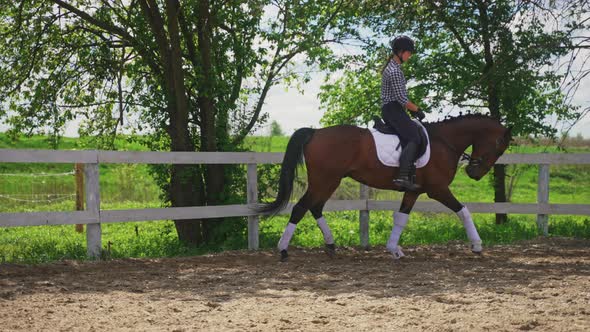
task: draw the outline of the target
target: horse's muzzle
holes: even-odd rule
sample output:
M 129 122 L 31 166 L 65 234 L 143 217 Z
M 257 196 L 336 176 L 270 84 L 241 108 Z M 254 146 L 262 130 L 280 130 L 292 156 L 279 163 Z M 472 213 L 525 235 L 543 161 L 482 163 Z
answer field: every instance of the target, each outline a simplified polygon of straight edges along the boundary
M 469 177 L 477 181 L 479 181 L 483 176 L 482 172 L 481 171 L 480 172 L 478 167 L 473 167 L 475 166 L 468 165 L 466 168 L 466 172 Z

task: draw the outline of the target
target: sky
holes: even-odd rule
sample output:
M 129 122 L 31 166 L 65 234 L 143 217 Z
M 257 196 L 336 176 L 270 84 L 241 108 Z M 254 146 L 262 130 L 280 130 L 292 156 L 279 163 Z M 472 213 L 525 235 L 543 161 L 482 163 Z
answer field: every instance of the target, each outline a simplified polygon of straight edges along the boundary
M 277 121 L 285 133 L 289 135 L 293 133 L 296 129 L 303 127 L 312 127 L 317 128 L 321 127 L 319 122 L 323 114 L 320 108 L 320 102 L 318 96 L 323 79 L 320 74 L 312 76 L 311 81 L 303 86 L 304 94 L 300 94 L 296 89 L 287 89 L 283 86 L 274 86 L 268 96 L 263 110 L 269 113 L 269 119 L 268 124 L 255 132 L 254 135 L 266 135 L 270 132 L 269 125 L 273 120 Z M 590 107 L 590 79 L 586 79 L 580 87 L 572 102 L 583 107 Z M 570 132 L 570 136 L 575 136 L 580 134 L 585 138 L 590 138 L 590 114 L 588 114 L 576 124 Z M 438 112 L 434 112 L 426 115 L 426 121 L 435 121 L 443 118 L 446 114 L 455 114 L 448 109 L 444 109 Z

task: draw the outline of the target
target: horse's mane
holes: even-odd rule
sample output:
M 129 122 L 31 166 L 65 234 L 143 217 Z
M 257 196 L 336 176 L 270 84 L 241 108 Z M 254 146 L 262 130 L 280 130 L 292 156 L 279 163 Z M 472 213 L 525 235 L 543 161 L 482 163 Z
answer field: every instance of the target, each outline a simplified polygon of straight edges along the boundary
M 463 114 L 459 113 L 461 114 L 457 116 L 451 116 L 445 117 L 445 119 L 434 122 L 424 122 L 422 123 L 428 132 L 435 130 L 443 126 L 457 122 L 463 120 L 471 119 L 482 120 L 490 120 L 495 122 L 501 125 L 500 120 L 489 115 L 473 113 Z

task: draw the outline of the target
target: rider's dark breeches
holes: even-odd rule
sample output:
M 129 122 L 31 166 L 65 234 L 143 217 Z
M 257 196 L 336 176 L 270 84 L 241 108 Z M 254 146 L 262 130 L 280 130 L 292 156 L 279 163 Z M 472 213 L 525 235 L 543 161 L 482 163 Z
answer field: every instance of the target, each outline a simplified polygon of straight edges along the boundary
M 404 147 L 408 143 L 412 142 L 419 146 L 420 140 L 419 128 L 410 118 L 401 105 L 397 102 L 390 102 L 382 106 L 382 118 L 386 124 L 396 129 L 396 130 Z

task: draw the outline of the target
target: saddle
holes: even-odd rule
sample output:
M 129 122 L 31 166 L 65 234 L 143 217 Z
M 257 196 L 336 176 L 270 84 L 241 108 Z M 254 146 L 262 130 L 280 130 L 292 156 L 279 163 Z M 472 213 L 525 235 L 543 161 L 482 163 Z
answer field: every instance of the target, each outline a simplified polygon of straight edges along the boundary
M 379 132 L 383 134 L 390 135 L 394 135 L 398 136 L 398 133 L 396 129 L 388 125 L 378 116 L 374 116 L 373 119 L 374 123 L 373 128 Z M 417 150 L 417 154 L 414 158 L 424 155 L 426 151 L 428 143 L 428 139 L 425 132 L 423 130 L 419 130 L 420 142 Z M 405 147 L 406 143 L 408 143 L 401 139 L 399 143 L 395 149 L 398 150 L 401 146 L 401 148 Z

